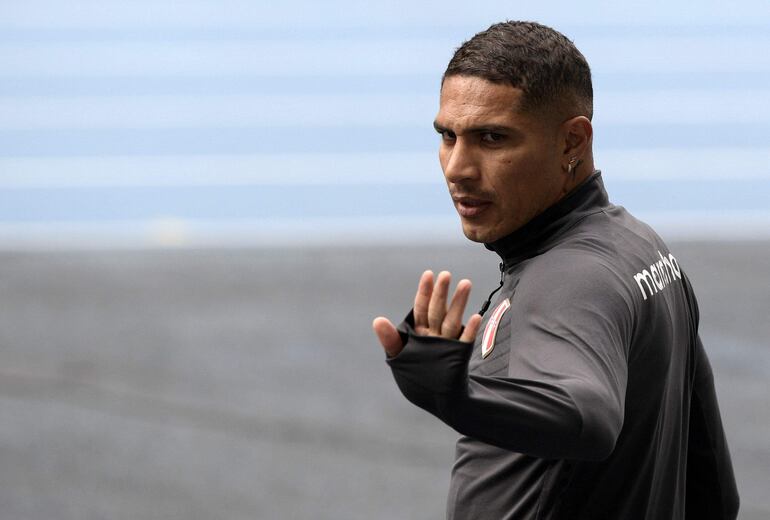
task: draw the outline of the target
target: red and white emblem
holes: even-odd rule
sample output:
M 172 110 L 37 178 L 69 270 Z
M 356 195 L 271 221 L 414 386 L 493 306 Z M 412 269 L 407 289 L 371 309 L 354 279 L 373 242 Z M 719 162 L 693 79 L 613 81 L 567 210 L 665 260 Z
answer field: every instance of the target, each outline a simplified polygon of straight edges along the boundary
M 511 306 L 509 299 L 506 298 L 494 309 L 485 327 L 482 339 L 481 348 L 482 358 L 486 358 L 493 350 L 495 342 L 496 333 L 503 315 Z

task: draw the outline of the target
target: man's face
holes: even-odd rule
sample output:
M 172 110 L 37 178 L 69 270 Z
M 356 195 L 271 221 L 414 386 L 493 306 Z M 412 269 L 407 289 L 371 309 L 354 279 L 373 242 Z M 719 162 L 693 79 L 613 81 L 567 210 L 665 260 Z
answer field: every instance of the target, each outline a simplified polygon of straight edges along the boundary
M 489 243 L 515 231 L 561 198 L 565 180 L 561 167 L 562 153 L 559 144 L 559 127 L 551 121 L 518 110 L 522 95 L 522 90 L 503 84 L 496 84 L 480 78 L 467 76 L 449 76 L 444 80 L 440 100 L 440 109 L 434 124 L 441 135 L 439 158 L 451 196 L 461 219 L 464 234 L 472 241 Z

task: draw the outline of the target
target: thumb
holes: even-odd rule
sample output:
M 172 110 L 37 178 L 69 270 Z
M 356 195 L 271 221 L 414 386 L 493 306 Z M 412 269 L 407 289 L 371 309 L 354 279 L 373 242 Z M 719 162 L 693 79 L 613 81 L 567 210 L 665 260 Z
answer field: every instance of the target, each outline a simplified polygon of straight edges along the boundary
M 393 357 L 399 354 L 403 348 L 401 338 L 396 328 L 391 321 L 384 317 L 376 317 L 372 324 L 374 331 L 378 338 L 385 352 L 388 357 Z

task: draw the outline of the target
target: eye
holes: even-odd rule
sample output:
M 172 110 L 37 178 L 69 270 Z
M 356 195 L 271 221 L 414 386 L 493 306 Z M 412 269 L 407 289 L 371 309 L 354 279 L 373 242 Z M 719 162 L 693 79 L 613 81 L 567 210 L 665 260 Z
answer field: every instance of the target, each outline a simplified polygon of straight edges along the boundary
M 488 143 L 498 143 L 506 137 L 502 134 L 491 132 L 485 132 L 481 134 L 481 141 Z
M 445 142 L 452 142 L 456 139 L 456 135 L 452 132 L 448 130 L 437 130 L 437 131 L 441 137 L 441 140 Z

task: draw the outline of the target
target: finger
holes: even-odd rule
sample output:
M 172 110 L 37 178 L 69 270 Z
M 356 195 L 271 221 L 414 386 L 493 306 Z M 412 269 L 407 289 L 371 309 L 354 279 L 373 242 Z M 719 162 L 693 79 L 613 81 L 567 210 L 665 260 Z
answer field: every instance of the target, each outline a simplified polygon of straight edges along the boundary
M 428 309 L 433 290 L 433 272 L 427 269 L 421 276 L 414 304 L 414 315 L 415 329 L 419 331 L 428 328 Z
M 392 357 L 398 355 L 403 349 L 401 338 L 395 326 L 387 318 L 379 317 L 374 319 L 372 324 L 374 331 L 380 342 L 388 357 Z
M 429 304 L 428 313 L 428 325 L 432 334 L 441 335 L 441 327 L 447 311 L 447 297 L 451 280 L 451 274 L 447 271 L 442 271 L 438 275 Z
M 471 281 L 464 279 L 459 282 L 446 315 L 443 321 L 441 329 L 441 335 L 450 338 L 455 339 L 459 336 L 462 329 L 462 317 L 467 303 L 471 288 Z
M 480 326 L 483 317 L 479 314 L 473 314 L 469 319 L 462 334 L 459 339 L 460 341 L 465 342 L 474 342 Z

